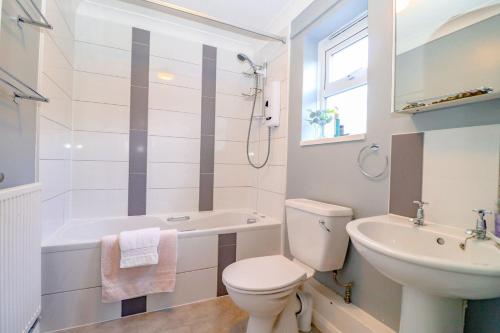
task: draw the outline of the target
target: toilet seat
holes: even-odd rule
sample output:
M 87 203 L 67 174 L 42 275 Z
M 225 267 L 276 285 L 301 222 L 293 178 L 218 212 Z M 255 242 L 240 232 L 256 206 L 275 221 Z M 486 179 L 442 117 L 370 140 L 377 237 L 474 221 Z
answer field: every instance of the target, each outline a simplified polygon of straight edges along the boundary
M 226 287 L 230 288 L 238 292 L 246 294 L 267 294 L 278 293 L 295 287 L 313 274 L 302 264 L 295 263 L 280 254 L 274 256 L 258 257 L 243 260 L 233 263 L 224 270 L 222 279 Z

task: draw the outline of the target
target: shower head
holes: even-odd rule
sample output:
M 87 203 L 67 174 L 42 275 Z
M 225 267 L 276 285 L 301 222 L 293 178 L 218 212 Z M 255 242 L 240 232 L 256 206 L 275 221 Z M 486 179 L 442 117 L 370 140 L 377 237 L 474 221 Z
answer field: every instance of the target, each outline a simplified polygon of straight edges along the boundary
M 250 65 L 251 66 L 254 73 L 257 73 L 257 67 L 250 58 L 246 55 L 242 53 L 239 53 L 237 56 L 238 59 L 242 62 L 243 62 L 247 61 Z

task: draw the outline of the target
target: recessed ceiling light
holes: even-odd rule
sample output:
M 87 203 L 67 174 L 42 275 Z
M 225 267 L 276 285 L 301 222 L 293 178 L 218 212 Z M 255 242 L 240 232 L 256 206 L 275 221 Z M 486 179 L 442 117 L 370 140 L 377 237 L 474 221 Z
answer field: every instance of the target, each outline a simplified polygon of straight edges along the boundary
M 176 76 L 172 73 L 166 72 L 159 72 L 157 75 L 158 79 L 166 81 L 170 81 L 174 79 L 175 77 Z

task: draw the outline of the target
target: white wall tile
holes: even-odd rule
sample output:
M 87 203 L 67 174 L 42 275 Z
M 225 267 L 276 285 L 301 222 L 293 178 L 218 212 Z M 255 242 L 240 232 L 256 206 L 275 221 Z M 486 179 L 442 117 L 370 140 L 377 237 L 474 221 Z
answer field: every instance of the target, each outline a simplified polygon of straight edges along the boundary
M 154 56 L 150 56 L 150 69 L 149 80 L 152 82 L 160 83 L 196 89 L 201 89 L 201 81 L 202 77 L 201 70 L 202 69 L 201 65 L 184 62 L 183 61 L 167 59 Z M 168 73 L 173 74 L 172 80 L 166 81 L 158 77 L 158 73 Z
M 148 151 L 148 162 L 168 162 L 191 163 L 199 163 L 200 155 L 200 139 L 178 138 L 163 137 L 153 136 L 149 136 Z
M 240 187 L 242 186 L 247 187 L 257 187 L 257 170 L 248 165 L 215 164 L 214 187 Z
M 83 101 L 95 102 L 128 106 L 130 103 L 130 79 L 109 76 L 85 72 L 75 71 L 74 74 L 74 100 Z
M 430 203 L 426 208 L 426 219 L 436 223 L 447 224 L 464 229 L 474 228 L 477 215 L 471 210 L 479 208 L 495 211 L 498 194 L 500 125 L 491 125 L 432 131 L 424 132 L 423 178 L 422 199 Z M 489 230 L 493 227 L 493 216 L 487 216 Z
M 246 142 L 222 141 L 215 141 L 215 163 L 220 164 L 247 164 L 246 151 Z M 258 153 L 258 150 L 254 146 L 251 150 L 256 157 Z
M 71 159 L 71 130 L 42 116 L 39 118 L 40 123 L 39 148 L 39 159 Z
M 284 194 L 286 187 L 286 166 L 273 166 L 269 165 L 259 170 L 258 175 L 259 188 L 269 191 L 277 193 Z
M 128 190 L 74 190 L 72 193 L 73 200 L 72 201 L 72 219 L 87 218 L 114 217 L 127 216 L 128 212 Z
M 217 83 L 216 88 L 218 93 L 222 93 L 234 95 L 239 96 L 243 93 L 249 93 L 252 91 L 250 89 L 255 86 L 254 80 L 240 73 L 236 73 L 223 70 L 217 70 Z
M 264 214 L 281 221 L 284 221 L 284 215 L 285 209 L 284 205 L 285 201 L 285 194 L 279 194 L 263 190 L 259 190 L 258 193 L 257 211 Z
M 149 108 L 152 109 L 166 110 L 183 112 L 199 114 L 201 111 L 201 90 L 156 83 L 150 83 L 149 92 Z
M 40 114 L 65 126 L 71 129 L 72 115 L 72 106 L 71 95 L 69 96 L 44 73 L 41 76 L 41 80 L 40 84 L 41 88 L 40 90 L 43 95 L 50 97 L 50 103 L 40 103 Z
M 48 34 L 58 46 L 58 47 L 72 65 L 73 61 L 73 41 L 74 37 L 72 32 L 65 19 L 76 15 L 76 12 L 65 12 L 61 11 L 59 5 L 62 2 L 51 1 L 47 1 L 46 4 L 45 13 L 48 21 L 53 25 L 54 29 L 48 30 L 46 32 L 47 36 Z
M 242 141 L 246 142 L 248 133 L 249 120 L 238 119 L 222 117 L 216 117 L 215 136 L 216 140 Z M 250 140 L 258 140 L 259 130 L 259 121 L 255 121 L 252 125 L 252 131 L 251 135 Z
M 202 44 L 200 43 L 174 37 L 174 36 L 162 34 L 155 32 L 151 32 L 150 49 L 150 54 L 154 56 L 177 60 L 197 64 L 202 64 Z M 171 46 L 175 45 L 175 47 Z
M 148 163 L 147 187 L 151 189 L 161 189 L 184 188 L 194 188 L 199 187 L 199 178 L 200 168 L 199 164 L 173 163 Z
M 222 116 L 243 119 L 250 119 L 251 110 L 252 104 L 252 100 L 248 98 L 241 96 L 230 95 L 217 93 L 216 98 L 216 112 L 217 116 Z
M 75 39 L 79 41 L 127 50 L 131 50 L 132 36 L 132 30 L 130 26 L 126 25 L 122 25 L 102 17 L 95 16 L 95 13 L 86 13 L 80 11 L 75 24 L 76 28 Z
M 62 194 L 71 189 L 71 179 L 70 160 L 39 160 L 39 179 L 42 184 L 42 201 L 49 199 Z
M 119 49 L 88 43 L 80 42 L 76 41 L 75 44 L 75 53 L 74 64 L 75 70 L 79 71 L 95 73 L 121 77 L 130 78 L 131 66 L 131 52 Z
M 279 138 L 277 139 L 271 139 L 271 152 L 269 158 L 269 165 L 274 165 L 285 166 L 287 162 L 287 138 Z M 268 150 L 268 146 L 267 137 L 261 137 L 261 140 L 259 144 L 259 159 L 261 163 L 265 160 Z
M 65 56 L 54 42 L 50 36 L 45 36 L 44 40 L 43 57 L 43 72 L 47 75 L 64 91 L 67 96 L 71 96 L 73 84 L 72 80 L 73 76 L 73 68 Z
M 121 133 L 128 133 L 130 126 L 130 118 L 129 107 L 116 105 L 86 102 L 73 101 L 73 130 L 106 132 Z
M 95 161 L 78 161 L 74 160 L 72 164 L 72 188 L 77 190 L 94 189 L 127 189 L 128 185 L 129 167 L 128 162 L 117 162 Z
M 118 161 L 128 161 L 129 147 L 129 134 L 123 134 L 91 132 L 73 131 L 73 160 L 85 160 Z
M 198 210 L 199 190 L 196 188 L 188 188 L 184 189 L 147 189 L 147 214 L 164 214 L 176 212 L 185 212 L 196 211 Z
M 49 236 L 53 234 L 58 228 L 62 227 L 65 222 L 65 210 L 66 204 L 65 199 L 66 199 L 64 194 L 42 202 L 41 209 L 42 241 L 46 240 Z
M 223 69 L 227 71 L 231 71 L 236 73 L 240 73 L 250 71 L 250 67 L 248 63 L 239 61 L 237 57 L 238 53 L 234 51 L 221 48 L 217 48 L 217 69 Z M 253 56 L 250 53 L 249 56 Z
M 241 208 L 252 209 L 256 209 L 256 200 L 257 196 L 256 189 L 251 187 L 227 187 L 225 188 L 214 188 L 214 209 L 234 209 Z
M 186 113 L 182 112 L 176 112 L 160 110 L 149 110 L 148 119 L 148 134 L 158 136 L 180 137 L 187 138 L 200 138 L 200 134 L 201 118 L 199 114 Z

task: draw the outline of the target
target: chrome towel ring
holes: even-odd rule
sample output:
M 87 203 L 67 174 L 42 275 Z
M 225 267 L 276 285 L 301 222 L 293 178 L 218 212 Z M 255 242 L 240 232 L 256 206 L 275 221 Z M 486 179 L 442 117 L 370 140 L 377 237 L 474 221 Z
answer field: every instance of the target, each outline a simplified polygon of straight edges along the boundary
M 381 145 L 374 143 L 371 144 L 363 147 L 360 151 L 357 158 L 357 163 L 360 170 L 362 174 L 371 179 L 376 179 L 384 175 L 389 165 L 389 161 L 388 156 L 385 156 L 385 165 L 383 170 L 379 173 L 375 174 L 371 174 L 365 170 L 364 169 L 362 165 L 362 158 L 364 154 L 368 149 L 370 153 L 371 152 L 375 152 L 379 150 Z

